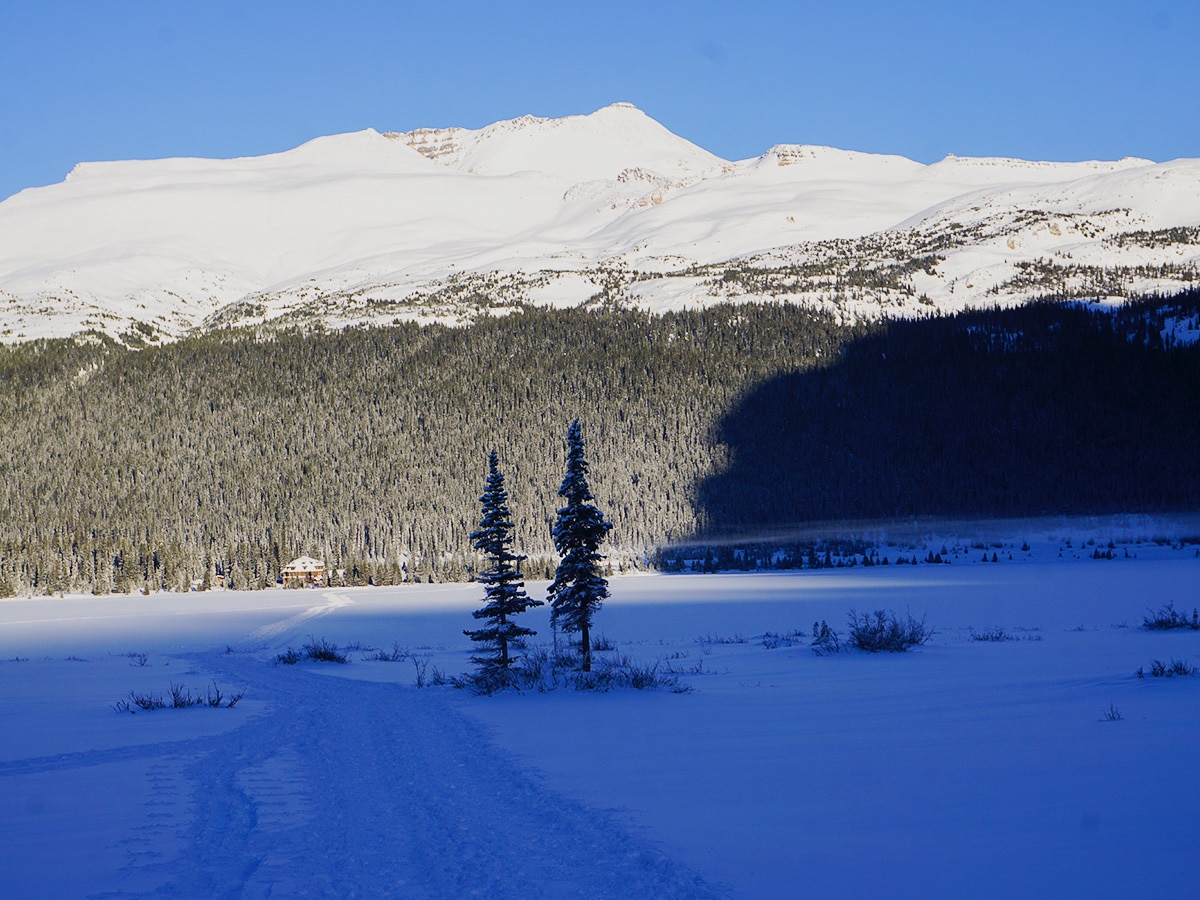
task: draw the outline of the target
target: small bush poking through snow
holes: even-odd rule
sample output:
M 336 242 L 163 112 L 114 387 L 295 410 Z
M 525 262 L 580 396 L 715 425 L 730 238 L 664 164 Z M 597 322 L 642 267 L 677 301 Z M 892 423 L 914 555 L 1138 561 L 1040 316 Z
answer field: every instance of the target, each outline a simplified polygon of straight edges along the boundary
M 813 651 L 819 655 L 828 655 L 840 652 L 841 648 L 840 638 L 837 632 L 828 626 L 825 620 L 814 621 L 812 641 L 810 645 Z
M 791 647 L 808 637 L 802 628 L 788 633 L 783 633 L 767 631 L 761 636 L 761 645 L 770 651 L 781 647 Z
M 1200 612 L 1193 608 L 1191 619 L 1175 610 L 1173 601 L 1166 604 L 1166 605 L 1144 617 L 1143 622 L 1144 627 L 1151 630 L 1164 630 L 1183 629 L 1200 630 Z
M 1197 675 L 1197 668 L 1184 660 L 1172 659 L 1168 664 L 1156 659 L 1151 662 L 1149 674 L 1153 677 L 1178 677 Z M 1142 667 L 1136 673 L 1139 678 L 1144 678 L 1146 674 Z
M 1043 641 L 1042 635 L 1035 633 L 1037 629 L 1021 628 L 1014 629 L 1022 634 L 1013 634 L 1001 627 L 980 631 L 968 627 L 968 640 L 976 642 L 1001 642 L 1025 640 L 1030 641 Z
M 739 633 L 730 636 L 726 636 L 711 634 L 695 638 L 696 643 L 704 645 L 718 645 L 741 644 L 747 643 L 747 639 Z
M 204 694 L 194 694 L 180 683 L 172 683 L 169 687 L 170 703 L 159 694 L 132 692 L 112 706 L 115 711 L 133 714 L 138 710 L 149 711 L 168 708 L 182 709 L 200 706 L 208 706 L 214 708 L 234 708 L 244 695 L 244 690 L 231 695 L 225 695 L 214 681 L 212 685 Z
M 347 654 L 343 652 L 334 644 L 323 638 L 315 639 L 310 637 L 310 641 L 302 646 L 302 650 L 307 658 L 316 661 L 333 662 L 341 664 L 348 662 Z
M 969 638 L 971 641 L 988 642 L 1001 642 L 1017 639 L 1010 635 L 1002 628 L 996 628 L 978 632 L 971 628 L 969 630 Z
M 625 655 L 594 659 L 592 672 L 579 671 L 579 653 L 571 651 L 556 653 L 541 646 L 528 649 L 522 658 L 501 677 L 490 677 L 481 673 L 445 680 L 451 685 L 485 695 L 508 689 L 548 692 L 561 688 L 582 691 L 606 692 L 618 689 L 653 690 L 665 688 L 677 693 L 689 692 L 691 687 L 680 684 L 677 674 L 658 662 L 648 665 L 638 665 Z
M 423 688 L 427 686 L 444 686 L 451 684 L 460 688 L 464 685 L 455 683 L 454 679 L 449 678 L 435 665 L 430 672 L 430 659 L 409 655 L 414 666 L 415 674 L 414 686 L 418 688 Z
M 412 657 L 411 652 L 405 648 L 401 646 L 398 642 L 394 642 L 390 651 L 381 649 L 376 650 L 368 656 L 363 659 L 367 661 L 398 662 L 403 661 Z
M 274 664 L 294 665 L 306 659 L 321 662 L 332 662 L 343 664 L 348 663 L 348 656 L 334 644 L 323 638 L 317 639 L 310 637 L 309 641 L 301 647 L 300 652 L 289 647 L 287 651 L 276 656 Z
M 889 611 L 877 610 L 870 614 L 858 614 L 852 609 L 849 614 L 849 641 L 852 646 L 868 652 L 903 652 L 927 642 L 934 632 L 926 626 L 925 620 L 916 620 L 908 613 L 903 620 Z
M 1105 721 L 1119 721 L 1123 719 L 1123 717 L 1116 706 L 1110 703 L 1110 709 L 1105 713 L 1104 718 Z
M 126 698 L 118 701 L 112 707 L 118 712 L 136 713 L 136 708 L 147 711 L 166 708 L 166 704 L 161 695 L 145 693 L 139 693 L 131 690 Z

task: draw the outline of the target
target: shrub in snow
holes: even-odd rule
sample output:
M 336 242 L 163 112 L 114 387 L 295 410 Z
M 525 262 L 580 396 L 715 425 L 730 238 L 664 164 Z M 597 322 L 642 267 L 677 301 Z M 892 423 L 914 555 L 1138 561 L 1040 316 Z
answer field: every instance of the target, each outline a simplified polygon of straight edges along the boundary
M 969 630 L 969 638 L 971 641 L 990 642 L 1001 642 L 1017 639 L 1010 635 L 1002 628 L 996 628 L 978 632 L 971 628 Z
M 303 645 L 302 650 L 306 658 L 316 661 L 333 662 L 341 664 L 348 662 L 347 654 L 341 651 L 338 646 L 324 639 L 314 639 L 310 637 L 309 642 Z
M 348 663 L 348 656 L 334 644 L 323 638 L 318 639 L 310 637 L 309 641 L 303 645 L 300 651 L 290 647 L 283 653 L 276 656 L 274 664 L 294 665 L 306 659 L 323 662 L 333 662 L 343 664 Z
M 591 650 L 601 652 L 613 651 L 616 649 L 616 645 L 604 635 L 601 635 L 593 640 Z
M 167 705 L 160 695 L 130 691 L 127 697 L 118 701 L 112 706 L 117 712 L 124 712 L 135 713 L 137 709 L 148 711 L 165 708 Z
M 711 634 L 700 636 L 695 639 L 696 643 L 704 645 L 713 645 L 742 644 L 748 641 L 741 633 L 726 636 Z
M 398 642 L 394 642 L 390 651 L 381 649 L 376 650 L 368 656 L 364 657 L 363 660 L 373 661 L 396 662 L 403 661 L 412 657 L 411 652 L 401 646 Z
M 1183 629 L 1200 630 L 1200 614 L 1195 608 L 1190 618 L 1174 609 L 1173 600 L 1158 610 L 1150 612 L 1143 620 L 1144 627 L 1151 630 L 1164 630 Z
M 820 622 L 814 621 L 811 648 L 819 655 L 827 655 L 840 652 L 841 645 L 838 633 L 829 627 L 825 620 L 820 620 Z
M 172 683 L 169 687 L 170 703 L 160 694 L 142 693 L 130 691 L 127 697 L 120 700 L 113 704 L 113 709 L 118 712 L 136 713 L 137 710 L 150 711 L 168 708 L 182 709 L 200 706 L 208 706 L 214 708 L 233 708 L 244 697 L 244 690 L 232 695 L 225 695 L 214 681 L 206 692 L 193 694 L 191 690 L 178 683 Z
M 1151 677 L 1164 677 L 1189 676 L 1197 674 L 1197 668 L 1184 660 L 1178 660 L 1172 659 L 1168 664 L 1156 659 L 1151 662 L 1150 673 Z M 1136 674 L 1140 678 L 1145 678 L 1145 671 L 1140 667 Z
M 889 611 L 877 610 L 870 614 L 859 614 L 852 610 L 849 614 L 849 641 L 852 646 L 868 652 L 903 652 L 927 642 L 934 632 L 926 626 L 925 620 L 916 620 L 908 613 L 903 620 Z
M 504 689 L 531 690 L 542 692 L 564 689 L 605 692 L 618 689 L 650 690 L 667 689 L 677 693 L 689 692 L 691 688 L 679 682 L 677 671 L 658 662 L 648 665 L 639 665 L 624 655 L 596 659 L 592 671 L 580 670 L 581 656 L 580 651 L 555 652 L 543 645 L 528 650 L 519 663 L 511 667 L 505 679 L 490 678 L 486 672 L 445 680 L 454 687 L 469 689 L 479 694 L 491 694 Z
M 762 635 L 761 642 L 765 648 L 771 650 L 783 647 L 790 647 L 803 640 L 807 640 L 807 633 L 802 629 L 798 629 L 788 633 L 766 632 Z
M 436 666 L 429 670 L 430 659 L 411 656 L 415 671 L 415 679 L 414 683 L 417 688 L 423 688 L 427 686 L 442 686 L 454 684 L 454 680 L 448 677 Z M 461 683 L 454 686 L 462 687 Z
M 1021 628 L 1015 630 L 1024 633 L 1020 635 L 1011 633 L 1003 628 L 999 627 L 978 632 L 974 628 L 968 627 L 969 640 L 977 642 L 999 642 L 1025 640 L 1030 641 L 1040 641 L 1044 638 L 1039 634 L 1031 633 L 1037 629 Z

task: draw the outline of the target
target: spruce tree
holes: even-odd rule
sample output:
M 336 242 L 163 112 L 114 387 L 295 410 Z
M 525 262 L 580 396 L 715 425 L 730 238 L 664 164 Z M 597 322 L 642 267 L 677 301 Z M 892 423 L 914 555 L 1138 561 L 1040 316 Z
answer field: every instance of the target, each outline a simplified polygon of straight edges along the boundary
M 558 510 L 552 533 L 555 546 L 561 559 L 547 594 L 552 606 L 552 622 L 560 625 L 565 632 L 579 632 L 583 672 L 591 670 L 590 630 L 593 616 L 609 593 L 607 580 L 600 574 L 601 556 L 597 550 L 612 526 L 594 504 L 587 478 L 588 466 L 584 453 L 584 442 L 579 421 L 575 419 L 568 430 L 567 473 L 557 494 L 566 500 L 566 505 Z
M 476 630 L 464 630 L 464 634 L 480 644 L 483 650 L 471 658 L 479 666 L 475 682 L 489 691 L 509 684 L 514 658 L 511 651 L 522 647 L 522 639 L 537 633 L 512 622 L 513 617 L 531 607 L 543 604 L 527 596 L 518 566 L 525 557 L 511 552 L 513 523 L 507 504 L 508 498 L 496 452 L 492 451 L 488 456 L 489 468 L 485 491 L 479 498 L 483 512 L 479 528 L 470 535 L 473 547 L 484 554 L 488 566 L 475 579 L 485 585 L 486 605 L 475 611 L 472 616 L 486 621 L 486 626 Z

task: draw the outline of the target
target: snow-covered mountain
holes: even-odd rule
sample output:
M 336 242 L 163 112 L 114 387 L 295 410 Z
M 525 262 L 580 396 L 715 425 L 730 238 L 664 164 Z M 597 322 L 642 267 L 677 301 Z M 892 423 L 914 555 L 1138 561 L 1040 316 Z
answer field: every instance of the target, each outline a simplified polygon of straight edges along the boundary
M 928 166 L 904 158 L 800 145 L 777 145 L 755 159 L 727 162 L 682 139 L 628 104 L 615 104 L 588 115 L 545 120 L 528 116 L 475 130 L 452 128 L 381 134 L 372 130 L 320 138 L 285 153 L 230 160 L 183 159 L 79 164 L 61 184 L 24 191 L 0 203 L 0 340 L 10 342 L 93 329 L 139 341 L 168 339 L 199 329 L 254 323 L 341 325 L 402 319 L 465 321 L 482 312 L 532 304 L 622 303 L 660 310 L 734 299 L 780 299 L 838 308 L 852 316 L 897 315 L 1023 301 L 1044 294 L 1108 298 L 1175 289 L 1200 280 L 1200 160 L 1056 163 L 950 157 Z

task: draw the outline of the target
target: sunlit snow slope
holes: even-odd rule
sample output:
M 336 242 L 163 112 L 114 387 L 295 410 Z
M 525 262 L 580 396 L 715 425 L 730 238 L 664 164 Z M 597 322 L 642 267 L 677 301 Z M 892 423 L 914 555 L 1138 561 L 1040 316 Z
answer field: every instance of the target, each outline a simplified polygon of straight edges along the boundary
M 0 203 L 0 340 L 10 342 L 95 329 L 135 342 L 169 339 L 199 328 L 258 323 L 341 325 L 402 319 L 464 321 L 484 311 L 534 304 L 622 303 L 660 310 L 734 299 L 784 299 L 871 316 L 1016 302 L 1040 295 L 1111 298 L 1174 289 L 1200 279 L 1200 160 L 1049 163 L 951 157 L 928 166 L 904 158 L 797 145 L 777 145 L 758 158 L 728 163 L 686 141 L 626 103 L 585 115 L 546 120 L 528 116 L 475 130 L 452 128 L 381 134 L 372 130 L 320 138 L 285 153 L 231 160 L 180 159 L 80 164 L 61 184 L 26 190 Z

